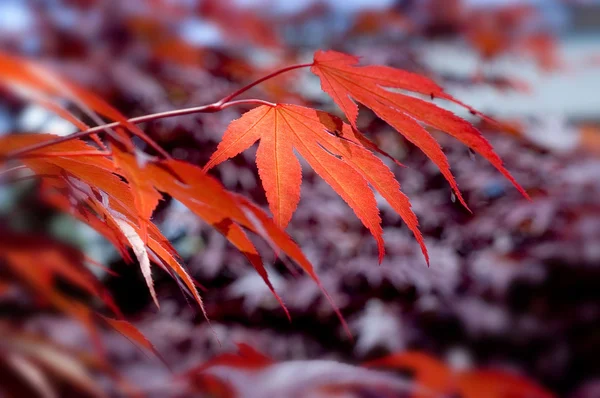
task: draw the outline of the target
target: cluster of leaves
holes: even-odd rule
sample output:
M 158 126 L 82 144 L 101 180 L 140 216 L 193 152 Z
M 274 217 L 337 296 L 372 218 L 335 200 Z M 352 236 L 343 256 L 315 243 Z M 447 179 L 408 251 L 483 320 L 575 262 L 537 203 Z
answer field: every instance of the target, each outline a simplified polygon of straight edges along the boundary
M 173 276 L 187 293 L 204 309 L 196 284 L 186 271 L 174 248 L 151 221 L 152 214 L 162 197 L 162 192 L 179 201 L 222 234 L 246 256 L 285 309 L 283 302 L 272 287 L 257 249 L 244 231 L 251 232 L 261 237 L 277 251 L 290 258 L 320 284 L 311 264 L 283 229 L 289 222 L 299 201 L 300 167 L 293 152 L 294 147 L 350 206 L 377 240 L 381 262 L 384 252 L 381 223 L 371 186 L 380 192 L 405 221 L 417 238 L 427 259 L 427 252 L 418 228 L 417 220 L 392 173 L 373 152 L 389 156 L 359 132 L 356 125 L 357 107 L 351 98 L 363 103 L 425 152 L 441 170 L 465 206 L 444 154 L 433 138 L 416 120 L 447 132 L 487 158 L 526 195 L 504 168 L 501 161 L 478 131 L 467 122 L 424 100 L 390 91 L 385 88 L 398 88 L 460 103 L 427 78 L 386 67 L 358 67 L 356 58 L 339 52 L 316 52 L 313 63 L 284 68 L 209 105 L 127 120 L 122 114 L 98 97 L 32 62 L 2 53 L 0 77 L 5 87 L 51 110 L 81 130 L 66 137 L 43 134 L 8 135 L 0 140 L 0 152 L 5 166 L 4 177 L 27 168 L 39 180 L 41 194 L 45 201 L 61 210 L 68 212 L 100 233 L 116 247 L 124 259 L 132 261 L 129 250 L 133 251 L 154 301 L 158 305 L 151 272 L 152 262 Z M 260 138 L 257 162 L 274 220 L 245 198 L 225 190 L 218 182 L 196 166 L 173 159 L 134 123 L 187 113 L 214 112 L 239 104 L 261 104 L 230 125 L 221 144 L 205 168 L 209 168 L 239 153 Z M 295 105 L 275 104 L 256 99 L 233 100 L 237 96 L 261 81 L 283 72 L 309 66 L 321 79 L 323 90 L 331 95 L 348 117 L 350 126 L 334 115 Z M 53 305 L 89 324 L 91 314 L 53 295 Z M 92 128 L 77 114 L 61 104 L 57 99 L 67 99 L 85 117 L 98 125 Z M 145 141 L 158 155 L 150 156 L 135 146 L 131 136 Z M 26 281 L 43 292 L 51 286 L 42 272 L 42 281 L 31 278 Z M 60 264 L 49 263 L 49 269 L 58 272 Z M 14 257 L 8 256 L 8 263 L 14 264 Z
M 462 85 L 475 85 L 484 84 L 503 90 L 529 91 L 528 83 L 512 76 L 506 76 L 488 68 L 493 62 L 506 56 L 531 61 L 544 71 L 556 71 L 565 67 L 565 63 L 557 49 L 558 40 L 542 14 L 540 8 L 530 4 L 510 4 L 494 7 L 478 7 L 461 0 L 426 0 L 421 2 L 407 2 L 403 6 L 377 11 L 365 12 L 358 17 L 348 34 L 349 38 L 378 37 L 387 34 L 391 41 L 398 36 L 412 35 L 425 38 L 453 38 L 469 47 L 479 58 L 478 67 L 474 74 L 466 76 L 447 76 Z
M 550 398 L 554 395 L 523 377 L 507 371 L 488 369 L 456 371 L 434 357 L 418 352 L 408 351 L 394 354 L 365 363 L 361 366 L 353 366 L 333 361 L 300 361 L 276 362 L 245 344 L 239 343 L 238 352 L 219 355 L 185 373 L 182 377 L 188 391 L 206 393 L 215 398 L 244 398 L 268 396 L 321 397 L 351 396 L 404 397 L 416 398 L 454 396 L 465 398 L 487 397 L 492 398 L 522 397 L 533 398 Z M 294 372 L 294 378 L 284 377 L 288 373 Z M 249 382 L 254 386 L 251 390 L 247 388 Z
M 427 251 L 417 228 L 418 222 L 392 173 L 371 151 L 387 154 L 361 134 L 356 127 L 358 108 L 351 97 L 365 104 L 421 149 L 434 161 L 455 191 L 460 201 L 466 206 L 443 153 L 433 138 L 416 120 L 447 132 L 489 160 L 527 196 L 502 165 L 501 161 L 481 134 L 466 121 L 441 108 L 420 99 L 389 91 L 384 88 L 398 88 L 460 103 L 427 78 L 384 67 L 356 67 L 357 59 L 338 52 L 316 52 L 314 63 L 286 68 L 282 71 L 309 66 L 321 79 L 323 89 L 332 96 L 349 118 L 351 126 L 330 114 L 292 105 L 270 103 L 260 100 L 231 100 L 266 77 L 208 106 L 129 120 L 99 98 L 26 61 L 3 54 L 2 78 L 7 87 L 15 89 L 64 117 L 82 130 L 63 139 L 46 135 L 16 135 L 3 138 L 1 155 L 7 160 L 19 160 L 41 178 L 43 190 L 55 206 L 71 211 L 111 241 L 127 260 L 127 246 L 133 249 L 154 300 L 158 304 L 151 279 L 150 260 L 180 278 L 202 308 L 202 303 L 192 280 L 179 263 L 175 251 L 150 220 L 163 192 L 180 201 L 220 232 L 247 257 L 269 285 L 257 251 L 241 227 L 261 236 L 288 255 L 318 282 L 310 264 L 291 240 L 282 230 L 289 222 L 299 200 L 300 167 L 293 153 L 294 146 L 350 206 L 377 240 L 381 262 L 384 252 L 381 223 L 373 194 L 368 184 L 379 191 L 402 217 L 416 236 L 427 260 Z M 173 159 L 133 123 L 186 113 L 214 112 L 239 103 L 263 104 L 230 125 L 222 142 L 205 169 L 236 155 L 260 139 L 257 162 L 275 223 L 248 201 L 227 191 L 197 167 Z M 99 114 L 113 122 L 91 128 L 52 99 L 61 95 L 70 99 L 91 119 L 100 121 Z M 163 158 L 153 158 L 139 151 L 130 139 L 130 135 L 143 139 Z M 97 135 L 105 131 L 110 149 Z M 91 137 L 96 147 L 81 141 L 83 137 Z
M 328 305 L 319 298 L 319 290 L 304 278 L 291 278 L 279 267 L 270 268 L 271 280 L 278 291 L 285 292 L 286 303 L 294 320 L 290 326 L 266 287 L 231 249 L 227 251 L 223 239 L 196 223 L 188 223 L 189 215 L 177 205 L 166 213 L 167 225 L 184 223 L 187 236 L 201 235 L 207 245 L 189 261 L 190 267 L 206 286 L 213 282 L 206 304 L 213 323 L 223 341 L 245 341 L 276 360 L 331 358 L 350 364 L 409 348 L 432 352 L 464 368 L 465 361 L 476 367 L 510 368 L 531 376 L 563 397 L 595 397 L 595 320 L 588 315 L 598 308 L 595 291 L 598 281 L 596 245 L 598 241 L 600 183 L 595 176 L 600 167 L 598 160 L 575 153 L 559 156 L 490 130 L 483 130 L 518 179 L 531 188 L 533 202 L 524 201 L 490 168 L 466 155 L 463 146 L 449 138 L 441 141 L 474 214 L 470 217 L 458 203 L 453 203 L 446 183 L 418 150 L 408 148 L 401 161 L 408 167 L 398 174 L 402 185 L 414 204 L 431 257 L 431 268 L 424 267 L 419 247 L 389 205 L 381 204 L 387 248 L 386 258 L 380 266 L 373 266 L 377 261 L 376 247 L 347 207 L 340 206 L 333 190 L 306 169 L 301 203 L 289 228 L 317 269 L 320 277 L 348 321 L 357 342 L 352 343 L 331 334 L 340 327 Z M 147 315 L 139 325 L 162 352 L 169 353 L 169 362 L 180 363 L 182 371 L 194 363 L 189 351 L 203 358 L 224 350 L 213 342 L 210 329 L 190 319 L 190 311 L 173 301 L 158 316 Z M 158 380 L 164 373 L 157 367 L 124 356 L 120 368 L 135 378 L 141 365 Z M 373 117 L 370 131 L 378 131 L 391 153 L 400 154 L 406 149 L 395 146 L 394 134 Z M 245 178 L 242 170 L 251 166 L 254 156 L 248 156 L 237 163 L 238 177 Z M 163 285 L 162 296 L 168 296 L 169 285 Z M 116 353 L 128 348 L 114 347 Z M 587 382 L 590 392 L 582 392 Z M 253 193 L 252 185 L 244 192 Z
M 100 326 L 111 328 L 145 349 L 161 357 L 149 341 L 133 326 L 125 320 L 108 291 L 89 269 L 89 265 L 100 266 L 74 248 L 42 236 L 26 235 L 3 230 L 0 244 L 1 286 L 0 297 L 4 306 L 16 313 L 9 319 L 3 319 L 0 323 L 2 342 L 0 348 L 3 373 L 4 377 L 0 389 L 9 396 L 18 392 L 29 395 L 34 394 L 44 397 L 57 397 L 55 389 L 50 380 L 60 380 L 83 392 L 96 396 L 103 396 L 102 388 L 97 384 L 90 372 L 101 372 L 111 377 L 121 389 L 133 393 L 133 389 L 113 369 L 107 360 L 104 345 L 100 337 Z M 57 311 L 78 321 L 86 330 L 95 354 L 71 350 L 60 346 L 41 334 L 23 330 L 21 318 L 29 311 Z M 108 311 L 112 316 L 102 315 Z
M 382 229 L 375 199 L 386 215 L 399 214 L 419 239 L 416 220 L 392 173 L 376 155 L 398 155 L 385 146 L 385 152 L 366 139 L 357 129 L 355 101 L 373 110 L 378 116 L 427 153 L 456 189 L 445 155 L 433 138 L 437 128 L 463 140 L 503 170 L 502 166 L 471 125 L 427 102 L 397 91 L 401 89 L 435 99 L 454 100 L 430 81 L 389 68 L 371 66 L 359 67 L 357 58 L 344 54 L 326 52 L 317 54 L 310 66 L 322 79 L 323 88 L 342 109 L 349 123 L 331 114 L 282 102 L 309 103 L 304 98 L 290 93 L 277 83 L 286 74 L 263 82 L 259 88 L 277 105 L 247 101 L 238 103 L 242 107 L 260 105 L 230 125 L 222 143 L 205 169 L 210 168 L 239 153 L 260 139 L 257 165 L 274 221 L 272 235 L 263 226 L 272 224 L 243 198 L 223 190 L 218 182 L 205 176 L 198 167 L 171 159 L 114 109 L 103 104 L 86 92 L 55 76 L 48 81 L 48 71 L 43 71 L 43 80 L 27 72 L 32 68 L 39 73 L 37 66 L 22 60 L 5 64 L 15 66 L 5 82 L 12 90 L 47 107 L 88 135 L 92 122 L 102 142 L 90 134 L 88 140 L 74 140 L 32 150 L 35 140 L 55 142 L 56 136 L 7 137 L 7 153 L 16 167 L 1 178 L 23 173 L 25 165 L 38 175 L 43 200 L 91 225 L 113 243 L 125 259 L 138 261 L 147 277 L 151 261 L 176 277 L 186 294 L 198 297 L 181 259 L 150 219 L 163 193 L 183 203 L 215 229 L 214 236 L 222 232 L 242 252 L 259 272 L 258 280 L 269 282 L 254 243 L 229 232 L 231 228 L 248 231 L 264 237 L 269 245 L 278 246 L 273 237 L 283 239 L 281 229 L 290 222 L 295 236 L 305 232 L 293 228 L 310 216 L 301 207 L 296 213 L 302 177 L 295 151 L 345 200 L 376 239 L 381 258 L 383 254 Z M 185 92 L 185 102 L 212 101 L 232 86 L 221 79 L 212 79 L 215 75 L 237 83 L 267 74 L 240 56 L 195 47 L 181 39 L 166 22 L 169 18 L 138 18 L 118 12 L 138 38 L 131 47 L 138 48 L 139 41 L 148 41 L 153 52 L 148 61 L 154 67 L 159 61 L 163 80 L 179 85 L 168 93 L 180 100 L 183 85 L 198 87 L 199 76 L 210 82 L 192 94 Z M 429 271 L 404 238 L 386 231 L 387 250 L 403 257 L 410 252 L 410 265 L 385 263 L 380 268 L 372 267 L 375 261 L 364 241 L 355 239 L 353 253 L 361 255 L 350 261 L 342 260 L 348 272 L 372 280 L 398 277 L 399 267 L 416 280 L 423 274 L 439 276 L 435 289 L 454 283 L 437 264 L 454 262 L 456 255 L 440 249 L 428 235 L 447 218 L 447 210 L 411 196 L 412 201 L 421 209 L 420 220 L 433 259 L 439 259 Z M 202 2 L 202 13 L 223 29 L 237 46 L 250 40 L 261 46 L 278 47 L 272 26 L 282 26 L 252 12 L 226 12 L 229 8 L 221 2 Z M 165 108 L 160 96 L 146 93 L 165 93 L 148 82 L 144 67 L 125 69 L 125 75 L 117 73 L 123 65 L 112 58 L 109 68 L 101 63 L 66 70 L 76 72 L 78 81 L 90 77 L 81 72 L 87 67 L 104 72 L 122 91 L 144 88 L 150 91 L 133 92 L 133 96 L 149 107 Z M 319 275 L 337 303 L 341 305 L 336 293 L 339 275 L 320 269 Z M 451 162 L 454 170 L 471 176 L 473 162 L 461 151 Z M 154 129 L 161 123 L 145 126 L 145 131 L 154 137 L 162 134 L 162 146 L 171 148 L 170 137 L 174 129 Z M 224 131 L 212 114 L 203 119 L 204 131 Z M 88 43 L 62 48 L 62 52 L 87 51 L 95 46 Z M 201 65 L 211 73 L 210 78 L 185 68 Z M 314 232 L 336 243 L 338 237 L 322 228 Z M 312 243 L 302 247 L 317 269 Z M 304 188 L 312 189 L 311 171 L 304 170 Z M 318 218 L 329 210 L 314 207 L 310 212 L 311 219 Z M 292 294 L 285 286 L 279 289 L 289 308 Z M 236 187 L 237 176 L 226 180 L 227 173 L 221 173 L 223 184 Z M 200 113 L 224 109 L 227 100 L 215 107 L 201 107 Z M 87 83 L 105 94 L 112 93 L 90 78 Z M 140 110 L 130 104 L 114 101 L 132 114 Z M 235 28 L 247 23 L 253 34 L 241 34 Z M 471 224 L 462 228 L 458 229 L 452 236 L 468 235 Z M 150 156 L 131 145 L 130 136 L 141 137 L 132 141 L 156 157 Z M 79 109 L 67 112 L 63 98 Z M 237 167 L 230 162 L 219 167 L 219 171 Z M 205 162 L 193 156 L 187 160 L 196 165 Z M 314 194 L 315 190 L 302 193 L 305 202 Z M 219 117 L 226 120 L 232 113 L 222 112 Z M 474 210 L 479 211 L 470 197 L 465 195 Z M 390 203 L 383 203 L 371 187 Z M 384 56 L 405 53 L 396 49 Z M 245 141 L 236 141 L 236 134 L 244 135 Z M 29 150 L 16 157 L 13 151 Z M 271 274 L 271 285 L 279 287 Z M 213 66 L 215 57 L 219 57 L 218 67 Z M 432 168 L 424 162 L 423 172 Z M 477 182 L 465 181 L 463 188 Z M 528 207 L 520 202 L 512 207 Z M 292 139 L 281 140 L 281 133 Z M 39 264 L 43 261 L 32 260 L 29 264 Z M 188 153 L 197 153 L 191 145 Z M 459 160 L 466 157 L 466 167 Z M 265 288 L 266 295 L 274 293 Z
M 423 4 L 409 5 L 402 11 L 392 9 L 365 13 L 358 18 L 351 32 L 354 34 L 377 33 L 382 30 L 389 29 L 389 25 L 397 25 L 404 31 L 423 36 L 439 36 L 451 34 L 463 37 L 485 62 L 512 53 L 533 58 L 540 67 L 550 70 L 556 68 L 561 64 L 555 47 L 556 40 L 550 29 L 544 26 L 539 9 L 530 4 L 515 4 L 498 7 L 469 7 L 464 0 L 427 0 Z M 424 14 L 421 18 L 410 18 L 410 14 L 417 12 Z M 375 25 L 374 21 L 381 21 L 381 17 L 389 22 Z

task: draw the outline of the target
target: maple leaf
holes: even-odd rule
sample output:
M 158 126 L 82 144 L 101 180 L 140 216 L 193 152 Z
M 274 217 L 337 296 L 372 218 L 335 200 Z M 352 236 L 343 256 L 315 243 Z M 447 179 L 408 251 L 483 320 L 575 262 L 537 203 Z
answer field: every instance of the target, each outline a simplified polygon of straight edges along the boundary
M 144 166 L 144 161 L 124 151 L 117 145 L 112 145 L 113 157 L 117 166 L 132 188 L 133 197 L 136 208 L 138 212 L 138 220 L 141 231 L 141 237 L 144 243 L 147 241 L 147 231 L 151 216 L 154 210 L 162 198 L 162 196 L 145 176 L 143 170 Z
M 373 396 L 384 397 L 397 397 L 399 392 L 403 392 L 402 396 L 417 398 L 452 396 L 458 396 L 466 398 L 555 398 L 553 394 L 526 377 L 508 371 L 485 369 L 455 370 L 440 360 L 426 353 L 417 351 L 407 351 L 395 353 L 357 366 L 351 366 L 338 362 L 322 360 L 293 361 L 275 362 L 246 344 L 238 344 L 238 353 L 226 353 L 218 355 L 182 374 L 182 378 L 192 382 L 193 387 L 209 388 L 220 387 L 217 391 L 226 391 L 237 390 L 240 397 L 269 396 L 273 395 L 273 385 L 280 389 L 278 396 L 288 395 L 313 396 L 319 390 L 318 396 L 329 397 L 339 397 L 341 392 L 372 392 Z M 287 377 L 280 383 L 273 383 L 285 368 L 287 374 L 293 370 L 294 378 Z M 247 394 L 247 389 L 240 388 L 250 381 L 257 387 Z M 199 376 L 215 376 L 217 380 L 207 379 Z M 411 374 L 412 380 L 405 380 L 405 373 Z M 390 373 L 389 369 L 402 371 L 397 373 Z M 219 380 L 223 385 L 214 382 Z M 266 386 L 262 386 L 264 378 Z
M 409 369 L 414 375 L 414 377 L 419 386 L 426 388 L 426 392 L 416 392 L 412 398 L 423 398 L 431 396 L 443 396 L 451 392 L 453 387 L 453 375 L 451 370 L 444 363 L 433 357 L 424 353 L 416 351 L 407 351 L 389 355 L 366 363 L 363 366 L 371 368 L 376 368 Z
M 553 394 L 523 376 L 499 370 L 485 369 L 476 369 L 461 371 L 456 371 L 437 359 L 427 354 L 416 351 L 408 351 L 394 354 L 368 362 L 364 366 L 371 368 L 407 370 L 414 374 L 415 380 L 424 391 L 417 391 L 412 397 L 417 398 L 424 398 L 432 395 L 443 396 L 456 394 L 465 398 L 476 398 L 484 396 L 491 398 L 555 398 Z
M 414 388 L 412 384 L 395 375 L 346 364 L 331 360 L 297 360 L 276 362 L 248 345 L 237 343 L 238 352 L 220 354 L 180 375 L 183 380 L 187 380 L 190 392 L 214 393 L 216 397 L 228 398 L 281 397 L 337 397 L 372 396 L 387 398 L 403 396 Z M 247 388 L 249 382 L 253 385 L 252 389 Z
M 11 233 L 7 231 L 0 231 L 2 238 L 0 242 L 0 262 L 8 267 L 14 277 L 13 283 L 24 287 L 36 301 L 46 303 L 77 320 L 85 327 L 98 354 L 97 360 L 106 370 L 110 370 L 104 354 L 104 347 L 97 330 L 98 324 L 105 324 L 141 347 L 152 352 L 166 364 L 164 360 L 152 344 L 133 325 L 122 319 L 123 315 L 114 302 L 109 292 L 85 265 L 86 260 L 83 254 L 74 248 L 45 237 Z M 113 312 L 117 319 L 105 316 L 95 312 L 90 305 L 65 294 L 57 283 L 59 278 L 93 298 L 99 298 L 103 304 Z
M 139 208 L 135 195 L 148 203 L 155 203 L 161 191 L 180 201 L 198 216 L 222 234 L 239 250 L 244 254 L 275 296 L 289 318 L 289 313 L 283 301 L 277 293 L 269 279 L 260 255 L 244 230 L 255 233 L 267 241 L 276 252 L 280 251 L 296 263 L 316 282 L 332 305 L 346 330 L 347 326 L 341 314 L 321 284 L 311 264 L 294 241 L 269 218 L 263 211 L 241 196 L 230 193 L 216 180 L 197 167 L 181 161 L 163 160 L 139 164 L 133 155 L 121 151 L 115 146 L 113 156 L 121 158 L 115 162 L 105 157 L 87 156 L 84 161 L 71 154 L 94 151 L 93 147 L 80 140 L 75 139 L 32 151 L 20 160 L 42 178 L 50 203 L 70 213 L 102 234 L 115 245 L 125 260 L 131 261 L 127 248 L 132 249 L 138 261 L 153 300 L 158 304 L 151 277 L 150 260 L 172 275 L 181 279 L 206 316 L 201 298 L 192 279 L 181 264 L 177 252 L 152 222 L 138 224 Z M 57 137 L 49 134 L 12 135 L 0 138 L 0 156 L 4 153 L 27 146 L 36 141 L 41 142 L 51 140 Z M 147 241 L 142 240 L 144 224 L 147 229 Z M 79 203 L 73 207 L 72 199 Z M 141 184 L 147 189 L 137 189 Z
M 155 255 L 154 262 L 173 272 L 180 277 L 201 307 L 202 301 L 195 288 L 194 282 L 180 264 L 175 251 L 152 222 L 136 224 L 140 217 L 136 200 L 131 188 L 118 174 L 122 169 L 117 167 L 111 160 L 104 157 L 87 157 L 83 160 L 68 156 L 71 152 L 92 151 L 94 148 L 80 140 L 72 140 L 54 145 L 50 148 L 35 150 L 21 161 L 38 175 L 43 176 L 46 187 L 73 195 L 77 202 L 83 203 L 88 206 L 78 206 L 74 209 L 70 200 L 54 195 L 51 203 L 62 209 L 69 212 L 101 233 L 111 241 L 120 252 L 125 260 L 130 260 L 126 245 L 132 248 L 137 258 L 154 301 L 158 304 L 150 273 L 150 256 Z M 13 135 L 1 138 L 1 153 L 25 146 L 33 142 L 43 142 L 57 137 L 47 134 Z M 125 164 L 128 169 L 127 175 L 133 174 L 136 178 L 128 177 L 139 185 L 144 184 L 143 180 L 149 180 L 143 174 L 147 169 L 140 169 L 132 155 L 121 153 L 118 165 Z M 136 191 L 137 196 L 149 196 L 147 191 Z M 148 233 L 147 241 L 143 242 L 142 235 Z M 45 157 L 50 150 L 53 155 L 66 155 Z M 145 232 L 141 226 L 146 226 Z
M 455 192 L 460 202 L 468 209 L 466 203 L 450 170 L 450 165 L 440 146 L 433 137 L 419 122 L 447 133 L 457 139 L 489 161 L 498 170 L 526 197 L 529 196 L 504 167 L 502 161 L 479 131 L 467 121 L 450 112 L 422 99 L 389 90 L 398 89 L 448 100 L 464 107 L 474 114 L 483 115 L 449 95 L 439 86 L 428 78 L 404 71 L 384 66 L 357 66 L 360 58 L 333 51 L 317 51 L 314 56 L 314 62 L 310 70 L 321 79 L 321 88 L 329 94 L 355 128 L 358 114 L 358 106 L 354 100 L 369 108 L 378 116 L 424 152 L 438 167 Z
M 76 249 L 41 236 L 33 236 L 0 231 L 2 238 L 0 242 L 0 259 L 4 260 L 6 265 L 17 278 L 29 286 L 37 296 L 44 296 L 49 301 L 63 303 L 70 309 L 69 301 L 63 299 L 60 292 L 53 287 L 54 279 L 61 278 L 91 297 L 99 298 L 112 312 L 121 317 L 122 315 L 108 291 L 93 274 L 84 265 L 85 256 Z M 34 246 L 37 250 L 30 250 Z
M 0 84 L 50 110 L 82 130 L 86 130 L 88 126 L 69 111 L 57 103 L 53 98 L 57 97 L 67 99 L 100 126 L 103 122 L 99 115 L 119 123 L 124 129 L 137 136 L 150 145 L 165 158 L 170 156 L 150 139 L 143 130 L 130 121 L 120 112 L 96 94 L 74 84 L 35 62 L 30 60 L 0 52 Z M 113 140 L 122 144 L 130 151 L 134 150 L 134 145 L 129 136 L 120 129 L 116 131 L 107 127 L 105 130 Z M 99 139 L 92 136 L 100 144 Z
M 0 344 L 3 354 L 1 368 L 3 373 L 13 374 L 18 376 L 11 380 L 3 378 L 3 383 L 0 383 L 0 394 L 8 396 L 20 395 L 27 396 L 54 397 L 59 396 L 51 380 L 56 379 L 69 385 L 71 389 L 93 397 L 106 397 L 99 383 L 94 379 L 92 370 L 108 370 L 103 363 L 84 353 L 69 350 L 41 336 L 10 328 L 3 323 L 0 326 L 0 333 L 2 337 Z M 23 395 L 14 392 L 24 390 L 28 392 Z M 6 372 L 7 368 L 13 372 Z M 25 383 L 24 388 L 19 385 Z
M 260 140 L 256 160 L 260 176 L 274 220 L 282 229 L 287 226 L 300 200 L 301 166 L 294 153 L 294 148 L 310 165 L 346 202 L 377 241 L 380 263 L 384 254 L 383 230 L 374 194 L 369 185 L 378 191 L 401 216 L 418 241 L 427 260 L 428 256 L 415 214 L 411 211 L 409 199 L 400 192 L 400 186 L 393 174 L 384 163 L 362 144 L 367 140 L 360 133 L 334 116 L 324 112 L 294 105 L 280 104 L 276 106 L 261 106 L 250 111 L 230 124 L 221 142 L 204 169 L 207 170 L 224 161 L 235 156 Z
M 166 160 L 147 165 L 148 177 L 157 189 L 168 194 L 181 202 L 198 216 L 225 236 L 237 249 L 243 253 L 267 285 L 286 313 L 289 319 L 290 316 L 282 300 L 276 292 L 270 280 L 257 250 L 243 229 L 248 230 L 258 235 L 271 245 L 276 252 L 282 252 L 304 270 L 319 287 L 332 306 L 349 335 L 349 330 L 341 314 L 322 285 L 312 265 L 305 256 L 297 244 L 271 219 L 259 208 L 242 196 L 230 193 L 216 180 L 197 167 L 184 162 L 173 160 Z M 181 180 L 176 180 L 169 171 L 174 171 L 180 176 Z
M 255 349 L 251 346 L 245 343 L 236 343 L 238 351 L 237 353 L 225 353 L 217 356 L 187 371 L 183 375 L 183 377 L 189 377 L 195 374 L 204 372 L 206 370 L 212 367 L 219 366 L 225 366 L 235 368 L 253 370 L 259 370 L 275 363 L 275 361 Z

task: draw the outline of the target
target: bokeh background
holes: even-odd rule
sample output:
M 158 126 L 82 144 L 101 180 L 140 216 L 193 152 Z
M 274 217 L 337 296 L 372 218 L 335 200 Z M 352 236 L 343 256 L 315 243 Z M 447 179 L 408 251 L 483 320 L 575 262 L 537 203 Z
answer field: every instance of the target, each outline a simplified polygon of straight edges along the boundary
M 543 0 L 330 0 L 326 1 L 244 0 L 129 0 L 0 0 L 0 50 L 33 58 L 96 93 L 129 117 L 208 103 L 279 67 L 310 60 L 315 49 L 334 49 L 361 56 L 365 63 L 384 64 L 428 75 L 461 100 L 498 119 L 505 127 L 485 125 L 474 119 L 519 182 L 530 192 L 533 201 L 524 200 L 492 167 L 453 140 L 439 136 L 473 214 L 461 207 L 435 165 L 366 109 L 361 109 L 359 127 L 408 167 L 393 169 L 419 217 L 432 262 L 428 268 L 410 232 L 384 200 L 380 200 L 388 255 L 378 266 L 375 243 L 343 201 L 307 167 L 303 169 L 302 199 L 288 230 L 315 266 L 325 286 L 349 322 L 356 341 L 350 341 L 317 287 L 306 277 L 292 275 L 280 261 L 267 259 L 270 277 L 292 313 L 291 323 L 244 257 L 176 201 L 165 200 L 153 218 L 183 256 L 193 276 L 207 288 L 204 296 L 213 331 L 168 275 L 156 273 L 160 312 L 154 306 L 137 267 L 124 264 L 115 250 L 94 231 L 38 202 L 31 183 L 0 184 L 0 223 L 16 230 L 44 232 L 74 245 L 118 273 L 116 277 L 96 270 L 128 317 L 146 335 L 177 373 L 244 342 L 279 361 L 327 359 L 355 364 L 398 351 L 417 350 L 434 355 L 457 369 L 491 366 L 519 371 L 559 395 L 572 398 L 600 397 L 600 117 L 600 1 Z M 203 166 L 229 123 L 245 109 L 229 108 L 221 112 L 159 120 L 142 128 L 175 157 Z M 172 375 L 160 362 L 143 354 L 119 335 L 106 331 L 102 334 L 111 362 L 121 374 L 151 396 L 170 396 Z M 0 98 L 0 133 L 40 131 L 63 135 L 76 131 L 72 125 L 40 107 L 3 92 Z M 0 297 L 1 314 L 70 347 L 87 348 L 87 335 L 77 322 L 47 311 L 13 311 L 18 299 Z M 251 96 L 273 101 L 297 103 L 339 113 L 313 76 L 300 70 L 253 89 Z M 266 204 L 251 150 L 211 171 L 227 188 L 246 195 L 266 208 Z

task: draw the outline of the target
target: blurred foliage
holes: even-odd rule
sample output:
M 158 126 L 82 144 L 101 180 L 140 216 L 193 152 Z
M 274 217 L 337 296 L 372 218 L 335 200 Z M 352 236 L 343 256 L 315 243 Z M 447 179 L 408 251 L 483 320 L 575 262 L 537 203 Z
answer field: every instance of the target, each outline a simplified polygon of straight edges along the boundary
M 504 121 L 505 129 L 482 122 L 480 127 L 516 178 L 533 197 L 526 202 L 482 160 L 473 157 L 458 143 L 434 132 L 444 148 L 472 214 L 463 209 L 433 163 L 370 113 L 361 111 L 357 126 L 408 168 L 395 172 L 416 213 L 432 260 L 428 269 L 410 232 L 388 205 L 379 197 L 388 255 L 378 267 L 376 244 L 339 197 L 307 167 L 303 169 L 302 199 L 288 230 L 316 268 L 323 284 L 348 320 L 357 341 L 345 339 L 336 316 L 309 278 L 292 276 L 280 259 L 266 265 L 275 289 L 281 293 L 293 320 L 291 324 L 261 279 L 221 235 L 195 219 L 177 200 L 161 202 L 153 219 L 184 256 L 191 274 L 207 288 L 204 302 L 212 329 L 167 277 L 155 275 L 155 288 L 162 304 L 159 313 L 153 309 L 139 271 L 122 263 L 101 237 L 87 237 L 74 227 L 69 240 L 86 243 L 69 266 L 68 271 L 94 279 L 83 259 L 112 260 L 111 272 L 97 271 L 117 306 L 142 332 L 177 372 L 184 372 L 231 348 L 232 342 L 244 342 L 280 361 L 303 360 L 291 373 L 307 383 L 300 375 L 311 367 L 309 360 L 328 360 L 334 372 L 341 361 L 354 364 L 405 350 L 425 351 L 458 369 L 509 368 L 536 380 L 560 396 L 591 398 L 599 394 L 600 304 L 597 293 L 600 280 L 600 190 L 597 125 L 576 126 L 553 118 L 551 124 L 528 120 Z M 362 55 L 367 63 L 384 64 L 432 76 L 442 84 L 483 85 L 510 91 L 525 89 L 528 82 L 490 72 L 488 66 L 500 57 L 510 55 L 531 59 L 548 73 L 565 73 L 565 64 L 554 44 L 556 39 L 535 8 L 523 6 L 472 10 L 460 1 L 400 1 L 389 9 L 341 17 L 333 8 L 319 2 L 295 15 L 278 14 L 267 5 L 248 10 L 228 1 L 23 1 L 20 6 L 32 19 L 21 31 L 0 33 L 0 47 L 5 51 L 32 57 L 97 94 L 128 117 L 209 103 L 281 66 L 305 61 L 316 46 Z M 2 231 L 0 306 L 2 310 L 2 368 L 19 382 L 22 394 L 65 396 L 73 388 L 73 395 L 130 389 L 121 377 L 150 396 L 176 396 L 178 383 L 159 360 L 144 355 L 95 314 L 92 330 L 101 340 L 107 363 L 91 349 L 78 302 L 107 314 L 93 291 L 72 291 L 59 282 L 50 291 L 35 289 L 9 267 L 7 254 L 16 248 Z M 243 109 L 161 120 L 144 125 L 144 131 L 177 159 L 204 166 L 230 123 Z M 1 184 L 2 226 L 17 224 L 33 255 L 43 253 L 40 242 L 55 242 L 43 235 L 64 216 L 45 206 L 34 195 L 16 195 L 23 185 Z M 472 76 L 435 75 L 422 59 L 420 49 L 436 38 L 457 40 L 480 55 L 481 68 Z M 1 91 L 0 114 L 11 132 L 41 131 L 66 135 L 75 129 L 10 92 Z M 317 80 L 295 72 L 252 89 L 260 98 L 338 111 L 320 91 Z M 251 151 L 221 165 L 213 173 L 225 186 L 267 207 Z M 59 295 L 63 310 L 39 293 Z M 216 381 L 201 379 L 220 391 L 229 391 Z M 29 264 L 42 264 L 46 257 L 28 259 Z M 63 248 L 63 243 L 48 243 L 50 248 Z M 154 149 L 135 142 L 151 154 Z

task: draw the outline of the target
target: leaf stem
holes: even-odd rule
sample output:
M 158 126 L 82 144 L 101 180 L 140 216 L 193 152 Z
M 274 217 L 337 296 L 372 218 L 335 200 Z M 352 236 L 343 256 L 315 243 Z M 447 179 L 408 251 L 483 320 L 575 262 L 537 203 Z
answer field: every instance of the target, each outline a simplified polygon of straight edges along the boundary
M 299 64 L 286 67 L 275 71 L 247 85 L 243 87 L 231 94 L 218 101 L 217 104 L 223 104 L 228 102 L 257 85 L 263 82 L 286 72 L 297 69 L 309 67 L 313 65 L 312 63 L 308 63 L 304 64 Z

